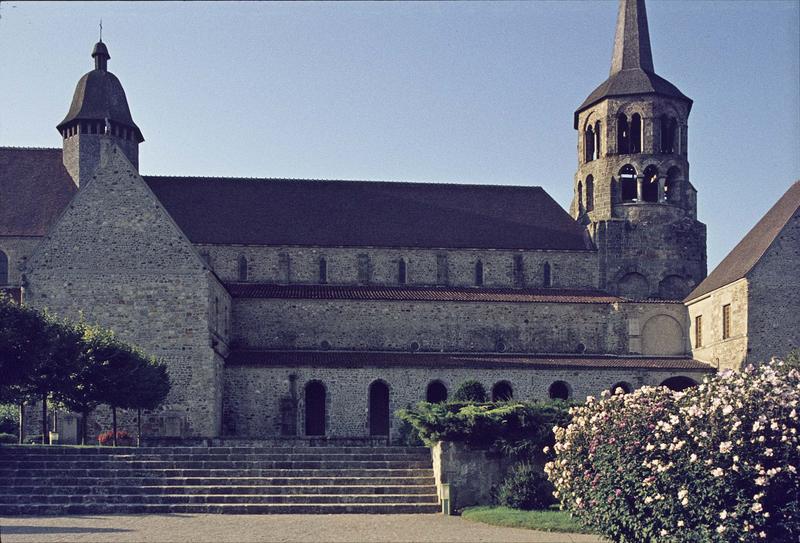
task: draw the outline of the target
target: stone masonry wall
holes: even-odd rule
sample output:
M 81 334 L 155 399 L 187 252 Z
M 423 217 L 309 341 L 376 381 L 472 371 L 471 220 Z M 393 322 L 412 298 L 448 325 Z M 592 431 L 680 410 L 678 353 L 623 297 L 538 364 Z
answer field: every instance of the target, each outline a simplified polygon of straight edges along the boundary
M 258 437 L 279 435 L 281 423 L 280 400 L 289 396 L 290 375 L 295 375 L 297 380 L 298 408 L 297 428 L 300 434 L 304 434 L 304 386 L 311 380 L 320 380 L 326 388 L 326 435 L 344 437 L 369 435 L 369 385 L 378 378 L 389 384 L 390 412 L 425 400 L 427 387 L 434 380 L 442 381 L 451 395 L 462 382 L 477 378 L 489 392 L 495 383 L 502 380 L 509 381 L 515 399 L 526 400 L 547 399 L 550 385 L 555 381 L 565 381 L 571 389 L 571 397 L 581 401 L 588 395 L 597 395 L 621 381 L 629 382 L 635 389 L 644 385 L 658 385 L 668 378 L 677 375 L 684 375 L 701 382 L 703 373 L 695 371 L 674 372 L 662 371 L 608 369 L 540 369 L 498 368 L 362 367 L 356 368 L 227 366 L 225 371 L 224 418 L 223 432 L 227 435 Z M 399 421 L 392 416 L 390 426 L 391 437 L 397 439 Z
M 358 261 L 361 254 L 368 258 L 371 275 L 369 283 L 383 285 L 398 285 L 398 263 L 401 258 L 406 262 L 407 285 L 426 285 L 475 286 L 475 264 L 480 258 L 484 269 L 484 285 L 488 287 L 506 287 L 523 286 L 535 288 L 543 286 L 543 269 L 545 261 L 550 264 L 552 287 L 577 289 L 598 288 L 597 256 L 594 251 L 517 251 L 495 250 L 393 249 L 366 247 L 310 247 L 214 245 L 198 244 L 196 249 L 208 257 L 208 264 L 223 281 L 239 281 L 239 260 L 242 255 L 247 259 L 247 282 L 319 284 L 319 259 L 324 257 L 327 264 L 327 284 L 358 284 Z M 521 285 L 514 280 L 514 255 L 522 255 L 524 280 Z M 442 281 L 438 263 L 443 255 L 447 258 L 447 281 Z M 282 264 L 288 262 L 288 277 Z
M 221 409 L 222 363 L 212 348 L 209 311 L 214 279 L 192 247 L 119 149 L 107 144 L 101 166 L 92 179 L 81 183 L 81 189 L 48 237 L 30 259 L 26 300 L 36 308 L 47 308 L 58 315 L 74 319 L 80 318 L 112 329 L 121 339 L 135 344 L 167 363 L 173 386 L 165 408 L 185 413 L 185 434 L 211 436 L 219 434 Z
M 28 260 L 43 239 L 39 237 L 0 236 L 0 251 L 4 252 L 8 259 L 8 285 L 20 286 L 23 272 Z
M 749 286 L 747 280 L 743 279 L 711 292 L 706 296 L 687 305 L 690 325 L 690 339 L 693 357 L 721 370 L 728 369 L 740 369 L 747 358 L 749 349 L 748 314 L 752 309 L 749 303 Z M 726 303 L 731 305 L 731 330 L 729 339 L 723 339 L 723 307 Z M 696 321 L 697 316 L 701 316 L 702 334 L 702 345 L 698 347 L 696 343 L 697 334 Z

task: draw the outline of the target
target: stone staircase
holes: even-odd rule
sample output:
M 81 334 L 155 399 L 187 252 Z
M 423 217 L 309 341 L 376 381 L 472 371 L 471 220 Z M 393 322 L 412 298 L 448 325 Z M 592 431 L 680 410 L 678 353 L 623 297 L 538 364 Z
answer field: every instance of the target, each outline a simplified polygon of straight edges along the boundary
M 21 515 L 183 513 L 275 514 L 280 513 L 437 513 L 439 508 L 429 449 L 400 447 L 287 446 L 281 447 L 120 447 L 24 446 L 0 446 L 0 515 Z

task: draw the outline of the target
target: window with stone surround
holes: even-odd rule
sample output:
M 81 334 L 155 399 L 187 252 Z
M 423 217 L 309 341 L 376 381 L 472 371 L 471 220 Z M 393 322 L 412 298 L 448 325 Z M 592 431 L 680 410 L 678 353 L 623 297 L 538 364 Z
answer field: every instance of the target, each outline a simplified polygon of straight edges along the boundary
M 437 261 L 437 274 L 436 279 L 437 285 L 446 285 L 449 279 L 448 260 L 446 254 L 441 253 L 436 255 Z
M 525 282 L 524 275 L 524 266 L 523 255 L 519 254 L 514 256 L 513 263 L 513 275 L 514 285 L 517 287 L 523 287 Z
M 8 284 L 8 258 L 5 252 L 0 251 L 0 285 L 4 285 Z
M 629 154 L 630 150 L 630 133 L 627 116 L 621 112 L 617 117 L 617 154 Z
M 500 381 L 494 384 L 492 389 L 491 396 L 493 402 L 498 402 L 509 401 L 513 399 L 513 390 L 511 384 L 507 381 Z
M 589 175 L 586 179 L 586 211 L 588 212 L 593 211 L 594 207 L 594 185 L 593 176 Z
M 593 160 L 595 155 L 595 137 L 594 128 L 590 125 L 585 129 L 584 145 L 585 157 L 584 155 L 585 162 L 589 162 Z
M 369 256 L 366 254 L 358 254 L 358 282 L 362 284 L 369 284 L 371 277 L 371 269 Z
M 624 166 L 620 169 L 619 174 L 621 189 L 621 200 L 624 202 L 632 202 L 637 201 L 637 174 L 635 168 L 629 164 Z
M 551 266 L 549 262 L 545 262 L 543 266 L 543 287 L 552 287 L 552 277 Z
M 703 346 L 702 327 L 702 315 L 695 316 L 695 348 L 699 348 Z
M 483 265 L 481 260 L 478 260 L 475 265 L 475 286 L 483 286 L 484 282 L 484 270 Z
M 405 260 L 401 258 L 398 262 L 398 278 L 397 280 L 398 284 L 403 285 L 407 283 L 407 272 Z
M 731 335 L 731 304 L 727 304 L 722 306 L 722 339 L 729 339 Z
M 319 261 L 319 283 L 324 284 L 328 283 L 327 260 L 322 256 Z
M 247 259 L 244 255 L 240 255 L 238 261 L 238 280 L 242 282 L 247 281 L 248 277 L 248 264 Z
M 428 384 L 426 391 L 426 401 L 430 403 L 442 403 L 446 401 L 448 397 L 448 392 L 446 387 L 440 380 L 434 380 Z
M 548 392 L 550 398 L 553 399 L 568 400 L 571 394 L 569 384 L 563 381 L 554 381 L 550 386 Z

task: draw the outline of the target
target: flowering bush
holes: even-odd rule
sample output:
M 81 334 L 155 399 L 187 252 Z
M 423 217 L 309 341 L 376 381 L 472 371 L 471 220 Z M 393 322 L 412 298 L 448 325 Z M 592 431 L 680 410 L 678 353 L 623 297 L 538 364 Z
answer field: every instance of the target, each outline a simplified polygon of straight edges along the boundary
M 133 444 L 133 438 L 126 430 L 117 430 L 117 444 L 126 446 Z M 113 444 L 113 430 L 109 430 L 99 434 L 98 439 L 99 445 L 107 446 Z
M 706 379 L 702 385 L 676 393 L 662 387 L 646 387 L 630 394 L 606 394 L 598 401 L 588 397 L 586 405 L 572 408 L 573 420 L 567 427 L 556 427 L 555 459 L 545 467 L 562 505 L 587 525 L 616 542 L 660 542 L 797 541 L 800 536 L 800 446 L 798 414 L 800 395 L 800 371 L 778 361 L 741 372 L 728 372 Z

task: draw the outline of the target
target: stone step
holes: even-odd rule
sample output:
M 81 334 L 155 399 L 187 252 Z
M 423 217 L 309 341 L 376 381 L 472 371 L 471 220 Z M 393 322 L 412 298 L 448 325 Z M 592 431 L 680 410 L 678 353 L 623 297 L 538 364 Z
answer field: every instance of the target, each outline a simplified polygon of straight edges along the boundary
M 364 503 L 438 503 L 438 496 L 434 494 L 280 494 L 263 495 L 243 494 L 126 494 L 92 495 L 53 494 L 23 495 L 0 495 L 0 506 L 17 504 L 26 500 L 34 503 L 47 504 L 78 504 L 82 505 L 97 504 L 101 505 L 114 504 L 204 504 L 208 503 L 225 504 L 337 504 Z
M 93 469 L 105 470 L 144 469 L 150 470 L 173 469 L 373 469 L 403 469 L 426 468 L 432 463 L 428 460 L 315 460 L 245 461 L 226 461 L 222 460 L 204 461 L 172 461 L 131 459 L 133 460 L 82 461 L 16 461 L 2 462 L 3 470 L 61 470 L 65 471 Z
M 318 504 L 229 504 L 212 503 L 198 504 L 78 504 L 63 505 L 45 504 L 32 502 L 30 503 L 0 506 L 0 515 L 15 516 L 71 515 L 88 514 L 168 514 L 175 513 L 198 514 L 407 514 L 438 513 L 441 507 L 435 503 L 404 503 Z
M 327 486 L 334 485 L 357 486 L 423 486 L 433 484 L 430 476 L 373 477 L 367 476 L 358 477 L 336 476 L 327 477 L 158 477 L 115 477 L 112 485 L 121 487 L 146 486 L 190 487 L 195 486 L 255 486 L 259 487 L 280 486 Z M 97 484 L 97 479 L 81 479 L 62 477 L 44 478 L 40 477 L 4 478 L 0 487 L 0 493 L 15 493 L 10 489 L 21 487 L 28 487 L 32 488 L 73 486 L 85 488 L 101 489 L 106 488 Z
M 268 447 L 112 447 L 51 445 L 53 446 L 31 445 L 0 445 L 0 457 L 7 455 L 37 454 L 56 455 L 79 455 L 83 454 L 100 456 L 114 454 L 156 454 L 160 455 L 183 454 L 264 454 L 294 453 L 323 455 L 328 454 L 373 454 L 430 454 L 426 447 L 403 447 L 399 446 L 383 447 L 310 447 L 306 446 Z
M 13 503 L 4 500 L 4 496 L 69 495 L 78 496 L 90 496 L 127 495 L 152 495 L 175 494 L 185 495 L 198 494 L 277 495 L 300 494 L 335 494 L 339 495 L 352 494 L 386 495 L 397 494 L 411 495 L 428 494 L 436 494 L 436 487 L 425 477 L 425 484 L 375 485 L 349 485 L 340 483 L 324 485 L 301 485 L 297 484 L 279 485 L 237 485 L 233 484 L 213 485 L 146 485 L 136 486 L 116 485 L 73 486 L 63 485 L 39 486 L 17 485 L 0 487 L 0 503 Z
M 0 469 L 0 480 L 27 477 L 71 477 L 76 479 L 87 478 L 96 480 L 104 478 L 113 479 L 120 477 L 224 477 L 228 478 L 239 477 L 332 477 L 341 475 L 347 477 L 390 476 L 433 477 L 433 469 L 417 468 L 378 468 L 374 467 L 362 468 L 301 468 L 295 467 L 291 469 L 281 468 L 222 469 L 82 469 L 69 470 L 61 469 L 26 469 L 14 470 Z
M 187 454 L 163 455 L 151 453 L 143 454 L 85 455 L 49 455 L 45 454 L 15 455 L 0 455 L 0 461 L 7 464 L 25 462 L 95 462 L 99 463 L 117 461 L 162 461 L 185 462 L 208 461 L 242 462 L 265 461 L 317 461 L 321 460 L 330 461 L 430 461 L 430 454 L 422 453 L 383 453 L 377 454 L 363 453 L 330 453 L 322 454 L 281 452 L 277 453 L 228 454 L 205 454 L 201 453 Z

